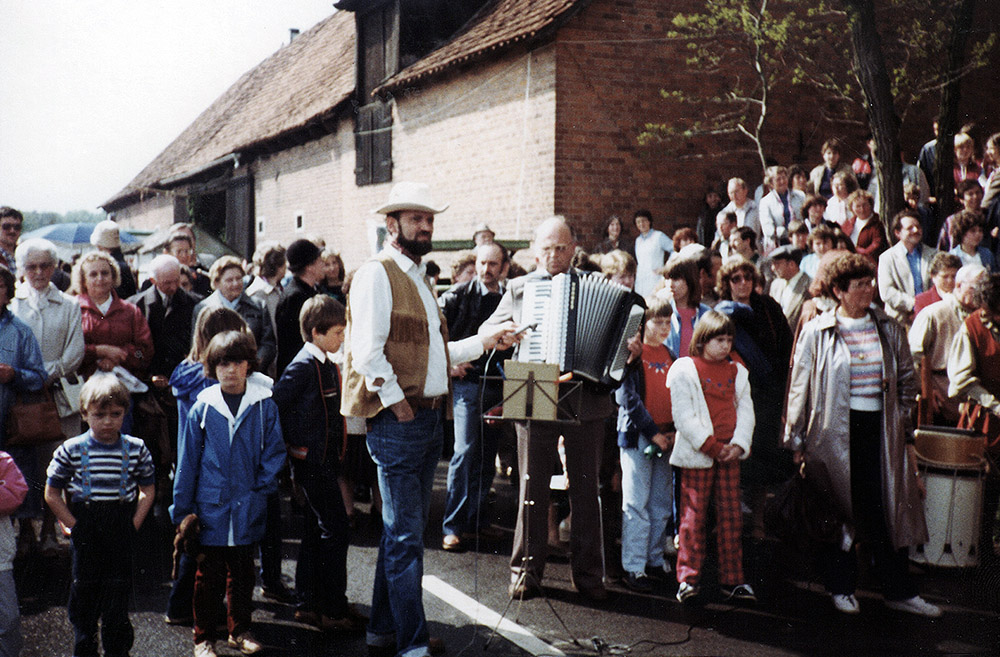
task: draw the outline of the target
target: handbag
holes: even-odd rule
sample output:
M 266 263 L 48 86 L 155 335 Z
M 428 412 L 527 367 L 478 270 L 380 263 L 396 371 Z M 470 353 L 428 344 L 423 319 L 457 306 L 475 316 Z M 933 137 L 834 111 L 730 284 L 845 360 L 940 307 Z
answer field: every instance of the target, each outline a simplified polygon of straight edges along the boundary
M 80 393 L 84 383 L 83 378 L 75 374 L 62 377 L 53 385 L 53 396 L 57 409 L 60 418 L 64 418 L 80 413 Z
M 18 393 L 15 401 L 7 411 L 6 424 L 6 436 L 3 444 L 5 449 L 9 447 L 27 447 L 66 439 L 61 427 L 60 418 L 55 401 L 47 387 L 43 387 L 40 400 L 38 394 L 28 394 Z
M 769 499 L 765 507 L 765 522 L 769 530 L 787 544 L 801 553 L 809 553 L 820 545 L 840 543 L 842 523 L 825 497 L 806 474 L 806 466 L 804 462 L 797 473 L 780 487 L 773 498 Z

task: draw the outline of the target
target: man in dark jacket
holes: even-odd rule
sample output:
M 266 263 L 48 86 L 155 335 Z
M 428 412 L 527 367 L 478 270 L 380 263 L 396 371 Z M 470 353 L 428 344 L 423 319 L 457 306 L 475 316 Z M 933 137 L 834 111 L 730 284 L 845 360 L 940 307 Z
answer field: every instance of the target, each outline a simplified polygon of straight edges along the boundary
M 284 289 L 275 311 L 275 321 L 277 328 L 277 362 L 276 373 L 279 377 L 304 344 L 300 333 L 299 322 L 299 313 L 306 300 L 318 293 L 317 286 L 324 276 L 324 265 L 319 247 L 308 239 L 299 239 L 291 243 L 286 252 L 289 271 L 293 274 L 293 279 Z
M 499 381 L 482 386 L 488 354 L 484 354 L 475 361 L 452 367 L 450 374 L 452 378 L 455 445 L 448 472 L 446 506 L 442 529 L 444 536 L 442 546 L 445 550 L 460 551 L 464 548 L 462 534 L 476 534 L 481 527 L 489 526 L 491 520 L 483 515 L 484 504 L 492 484 L 497 445 L 501 430 L 499 425 L 486 425 L 481 421 L 482 412 L 499 403 L 501 396 Z M 476 247 L 476 277 L 447 291 L 440 299 L 451 340 L 459 340 L 477 334 L 479 327 L 494 312 L 502 297 L 502 282 L 506 277 L 509 265 L 507 250 L 494 242 Z M 490 361 L 490 375 L 498 375 L 497 366 L 505 356 L 496 353 Z
M 159 255 L 151 262 L 151 287 L 126 299 L 137 306 L 149 325 L 154 347 L 149 373 L 151 377 L 149 392 L 136 397 L 136 433 L 144 440 L 151 451 L 157 468 L 159 503 L 169 503 L 170 482 L 167 478 L 174 458 L 178 425 L 177 405 L 169 386 L 170 376 L 179 363 L 187 356 L 190 346 L 195 300 L 180 287 L 180 262 L 171 255 Z
M 180 275 L 180 262 L 171 255 L 159 255 L 151 262 L 151 287 L 126 299 L 137 306 L 143 314 L 149 325 L 154 345 L 154 353 L 150 368 L 150 375 L 163 377 L 168 380 L 174 369 L 187 355 L 190 349 L 195 301 L 189 294 L 179 287 Z

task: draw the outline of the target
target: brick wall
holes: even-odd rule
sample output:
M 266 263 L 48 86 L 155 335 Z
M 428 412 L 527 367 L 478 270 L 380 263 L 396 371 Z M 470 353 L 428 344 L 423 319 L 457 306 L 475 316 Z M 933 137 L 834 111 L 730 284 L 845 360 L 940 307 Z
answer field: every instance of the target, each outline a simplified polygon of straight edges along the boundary
M 628 218 L 640 207 L 653 211 L 654 225 L 669 234 L 676 228 L 694 224 L 706 189 L 737 175 L 754 187 L 761 182 L 760 165 L 749 140 L 738 136 L 693 140 L 679 153 L 669 153 L 662 147 L 639 148 L 635 139 L 647 122 L 669 122 L 677 119 L 678 106 L 660 100 L 660 89 L 689 91 L 710 88 L 720 82 L 686 66 L 684 44 L 664 39 L 674 13 L 704 10 L 704 2 L 696 0 L 595 0 L 557 33 L 557 100 L 555 210 L 570 217 L 581 229 L 586 247 L 598 243 L 605 219 L 613 213 Z M 820 146 L 826 138 L 839 135 L 845 142 L 849 161 L 864 151 L 865 118 L 859 108 L 850 121 L 830 122 L 810 94 L 800 89 L 773 89 L 764 141 L 767 155 L 786 165 L 801 163 L 808 167 L 821 163 Z M 961 120 L 979 122 L 979 141 L 1000 128 L 991 106 L 996 96 L 1000 51 L 997 47 L 990 58 L 995 65 L 973 73 L 962 82 Z M 939 96 L 930 93 L 922 104 L 910 108 L 904 120 L 900 141 L 909 162 L 913 162 L 920 147 L 930 136 L 930 121 L 938 112 Z M 987 0 L 992 12 L 981 6 L 976 29 L 995 31 L 1000 25 L 999 1 Z M 704 157 L 721 151 L 725 157 Z
M 744 177 L 753 188 L 761 181 L 759 160 L 750 140 L 736 135 L 694 140 L 672 151 L 657 146 L 639 147 L 637 137 L 647 122 L 670 123 L 679 119 L 680 105 L 661 100 L 660 89 L 701 92 L 717 82 L 685 65 L 688 54 L 683 43 L 666 39 L 673 14 L 696 10 L 701 3 L 687 1 L 668 4 L 654 0 L 596 0 L 557 34 L 556 210 L 572 219 L 581 227 L 582 241 L 587 247 L 599 241 L 605 220 L 614 213 L 628 221 L 638 208 L 650 209 L 654 217 L 654 226 L 670 234 L 675 228 L 694 224 L 707 188 L 724 186 L 724 181 L 733 176 Z M 817 151 L 823 135 L 802 136 L 815 128 L 808 125 L 810 113 L 799 104 L 793 113 L 777 99 L 771 109 L 768 137 L 769 154 L 788 164 L 803 158 L 802 147 L 810 154 Z M 726 157 L 705 157 L 722 152 Z

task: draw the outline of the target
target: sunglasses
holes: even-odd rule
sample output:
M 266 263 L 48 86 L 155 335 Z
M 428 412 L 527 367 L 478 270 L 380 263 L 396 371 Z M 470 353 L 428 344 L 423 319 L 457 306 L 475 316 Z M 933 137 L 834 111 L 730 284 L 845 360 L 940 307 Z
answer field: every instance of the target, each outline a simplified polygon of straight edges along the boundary
M 737 274 L 730 277 L 730 282 L 733 283 L 740 284 L 738 283 L 748 282 L 752 280 L 751 278 L 742 274 Z
M 7 231 L 7 230 L 14 231 L 20 231 L 23 225 L 19 223 L 0 223 L 0 229 Z

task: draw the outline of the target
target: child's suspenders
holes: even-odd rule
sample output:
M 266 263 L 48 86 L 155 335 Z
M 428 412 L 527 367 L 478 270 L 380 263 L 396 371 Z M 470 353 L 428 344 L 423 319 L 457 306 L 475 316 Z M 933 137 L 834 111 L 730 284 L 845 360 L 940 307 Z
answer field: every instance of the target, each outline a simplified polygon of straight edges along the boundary
M 89 438 L 82 441 L 81 452 L 81 464 L 82 496 L 85 501 L 90 501 L 92 493 L 92 485 L 90 467 L 89 442 Z M 119 493 L 119 498 L 125 501 L 127 494 L 127 486 L 129 458 L 126 442 L 123 437 L 120 437 L 121 447 L 122 452 Z

